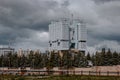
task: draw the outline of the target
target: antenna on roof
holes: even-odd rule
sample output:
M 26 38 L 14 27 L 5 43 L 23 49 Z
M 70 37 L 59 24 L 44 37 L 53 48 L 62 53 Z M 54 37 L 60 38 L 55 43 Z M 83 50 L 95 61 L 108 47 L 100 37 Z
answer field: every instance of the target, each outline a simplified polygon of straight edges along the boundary
M 11 40 L 8 40 L 8 48 L 10 48 L 11 44 Z
M 73 22 L 73 16 L 75 15 L 71 14 L 72 20 L 72 24 Z
M 70 25 L 74 24 L 73 23 L 73 14 L 71 14 L 70 19 Z

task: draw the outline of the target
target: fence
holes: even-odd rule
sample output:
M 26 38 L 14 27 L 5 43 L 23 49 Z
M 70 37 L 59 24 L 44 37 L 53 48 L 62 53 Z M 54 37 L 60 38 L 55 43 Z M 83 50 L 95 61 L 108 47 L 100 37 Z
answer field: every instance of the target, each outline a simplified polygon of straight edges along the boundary
M 56 71 L 52 70 L 48 71 L 44 70 L 43 71 L 39 70 L 0 70 L 0 74 L 10 74 L 17 75 L 15 74 L 22 75 L 90 75 L 103 76 L 120 76 L 120 72 L 114 72 L 106 71 L 108 72 L 96 71 L 81 71 L 67 70 L 61 70 L 57 71 L 59 70 Z
M 94 71 L 54 71 L 53 74 L 56 75 L 56 74 L 61 75 L 67 74 L 72 75 L 91 75 L 104 76 L 120 76 L 120 72 L 108 72 L 110 71 L 105 72 L 97 71 L 98 72 Z

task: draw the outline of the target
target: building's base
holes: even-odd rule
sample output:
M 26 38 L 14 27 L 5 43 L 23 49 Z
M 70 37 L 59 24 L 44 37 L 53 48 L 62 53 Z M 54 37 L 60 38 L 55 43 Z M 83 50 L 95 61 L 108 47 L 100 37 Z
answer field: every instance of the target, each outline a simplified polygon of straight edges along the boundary
M 64 56 L 62 55 L 68 53 L 75 54 L 84 53 L 85 55 L 85 51 L 81 51 L 76 49 L 73 49 L 69 50 L 60 50 L 56 51 L 58 50 L 54 51 L 50 51 L 49 53 L 51 54 L 52 53 L 58 54 L 62 57 Z

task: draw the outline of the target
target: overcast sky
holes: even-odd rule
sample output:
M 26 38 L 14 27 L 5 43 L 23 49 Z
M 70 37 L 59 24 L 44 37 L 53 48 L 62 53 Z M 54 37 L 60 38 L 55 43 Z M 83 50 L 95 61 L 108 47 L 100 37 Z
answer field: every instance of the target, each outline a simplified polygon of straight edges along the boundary
M 109 48 L 120 52 L 120 0 L 0 0 L 0 45 L 8 45 L 8 41 L 10 40 L 12 44 L 11 45 L 15 47 L 17 49 L 22 48 L 27 49 L 31 48 L 32 49 L 39 49 L 43 51 L 47 49 L 48 42 L 49 38 L 48 28 L 48 24 L 53 20 L 57 19 L 61 17 L 67 16 L 72 13 L 75 17 L 79 17 L 85 21 L 86 23 L 88 34 L 87 39 L 88 37 L 87 43 L 88 47 L 88 51 L 92 52 L 96 50 L 98 50 L 105 47 L 105 48 Z

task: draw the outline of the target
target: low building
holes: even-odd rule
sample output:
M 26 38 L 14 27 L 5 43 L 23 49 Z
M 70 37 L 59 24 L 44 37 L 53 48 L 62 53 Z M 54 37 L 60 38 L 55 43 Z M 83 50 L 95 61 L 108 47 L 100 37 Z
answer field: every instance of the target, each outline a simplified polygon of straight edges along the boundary
M 26 50 L 22 50 L 24 49 L 20 48 L 17 53 L 18 53 L 19 58 L 20 57 L 24 55 L 25 56 L 26 56 L 31 53 L 29 52 L 32 51 L 28 49 Z
M 10 53 L 14 53 L 15 48 L 14 50 L 14 48 L 7 47 L 3 47 L 1 48 L 0 49 L 0 54 L 4 54 L 3 55 Z

